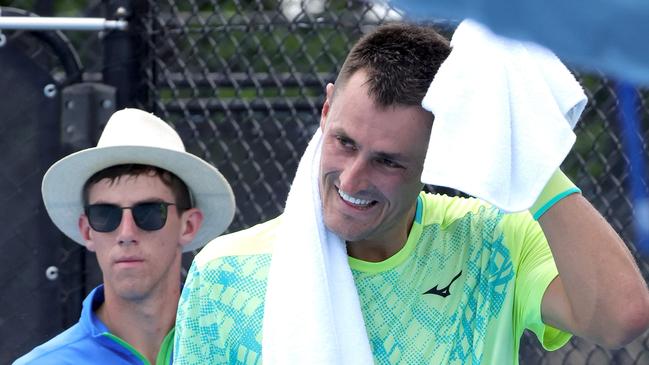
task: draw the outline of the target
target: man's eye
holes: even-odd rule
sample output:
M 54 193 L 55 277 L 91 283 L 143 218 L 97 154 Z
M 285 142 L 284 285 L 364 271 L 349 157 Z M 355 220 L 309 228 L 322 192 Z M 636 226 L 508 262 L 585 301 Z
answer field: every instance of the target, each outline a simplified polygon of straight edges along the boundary
M 337 136 L 336 138 L 340 145 L 346 148 L 355 148 L 355 146 L 353 142 L 347 138 L 341 136 Z
M 380 164 L 390 168 L 401 168 L 403 167 L 399 164 L 389 159 L 380 159 L 378 160 L 379 164 Z

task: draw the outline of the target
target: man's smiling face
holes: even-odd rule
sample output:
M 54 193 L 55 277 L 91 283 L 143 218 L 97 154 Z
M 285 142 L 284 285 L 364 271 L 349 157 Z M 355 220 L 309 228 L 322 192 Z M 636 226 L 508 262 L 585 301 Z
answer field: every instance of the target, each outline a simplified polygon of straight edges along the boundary
M 320 171 L 320 192 L 322 197 L 324 222 L 327 227 L 350 243 L 369 241 L 384 247 L 395 245 L 400 247 L 404 244 L 414 216 L 417 197 L 423 186 L 420 178 L 430 133 L 432 115 L 419 106 L 398 106 L 380 107 L 368 96 L 364 71 L 357 71 L 334 95 L 332 84 L 327 87 L 327 100 L 324 105 L 321 120 L 321 127 L 323 131 L 323 141 Z

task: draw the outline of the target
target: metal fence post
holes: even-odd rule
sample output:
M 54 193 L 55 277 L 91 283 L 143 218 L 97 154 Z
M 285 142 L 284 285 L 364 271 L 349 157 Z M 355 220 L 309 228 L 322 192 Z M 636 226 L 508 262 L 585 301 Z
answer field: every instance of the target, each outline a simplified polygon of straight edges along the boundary
M 115 87 L 116 91 L 116 110 L 129 106 L 135 106 L 142 97 L 138 88 L 140 84 L 140 62 L 142 58 L 139 53 L 144 48 L 139 46 L 141 42 L 138 33 L 138 24 L 142 24 L 135 12 L 142 6 L 141 2 L 126 0 L 109 0 L 105 2 L 107 18 L 112 19 L 125 19 L 132 20 L 125 31 L 115 30 L 106 31 L 103 41 L 104 52 L 103 83 Z

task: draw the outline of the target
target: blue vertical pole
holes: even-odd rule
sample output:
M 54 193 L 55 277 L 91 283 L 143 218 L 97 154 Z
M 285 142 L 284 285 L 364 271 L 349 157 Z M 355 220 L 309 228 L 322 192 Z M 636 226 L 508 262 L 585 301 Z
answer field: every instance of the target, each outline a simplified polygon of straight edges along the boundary
M 624 82 L 620 82 L 617 86 L 617 90 L 619 103 L 619 117 L 621 122 L 625 152 L 629 159 L 630 164 L 629 169 L 629 176 L 634 213 L 634 223 L 636 244 L 636 248 L 644 255 L 649 255 L 649 195 L 645 186 L 649 181 L 645 169 L 645 159 L 646 151 L 643 149 L 636 109 L 638 104 L 637 94 L 634 86 Z

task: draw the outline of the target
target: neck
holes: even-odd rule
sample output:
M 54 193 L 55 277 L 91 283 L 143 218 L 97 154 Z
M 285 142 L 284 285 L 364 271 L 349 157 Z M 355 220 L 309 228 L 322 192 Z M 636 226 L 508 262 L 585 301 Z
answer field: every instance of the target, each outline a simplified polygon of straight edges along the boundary
M 157 295 L 140 300 L 131 300 L 119 297 L 105 287 L 105 300 L 101 307 L 97 309 L 96 314 L 108 328 L 111 333 L 128 343 L 148 359 L 151 364 L 155 364 L 160 347 L 164 338 L 174 326 L 177 306 L 180 294 L 180 287 L 178 283 L 174 289 L 169 289 Z

